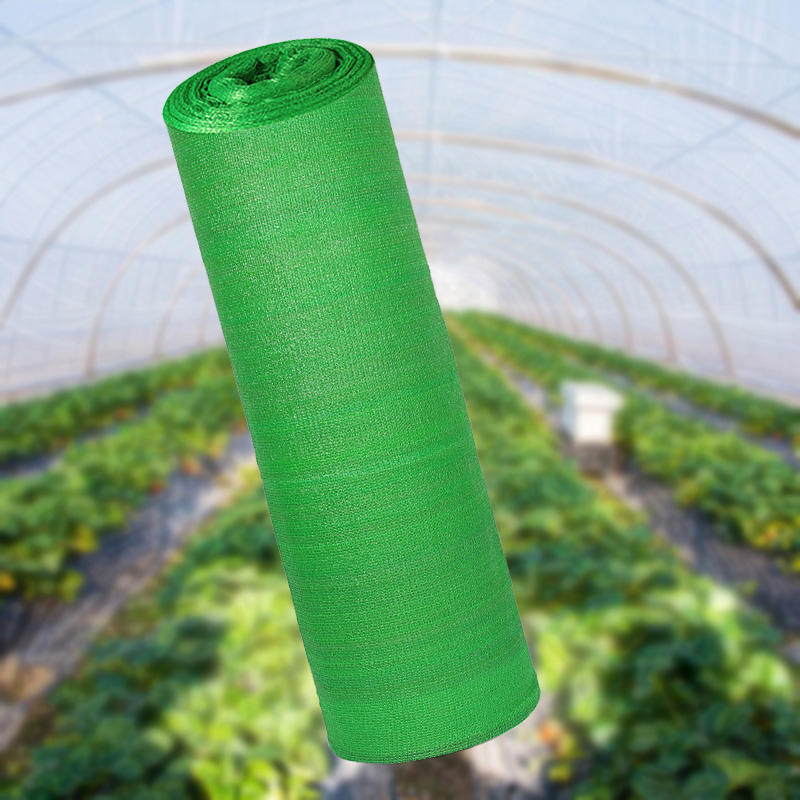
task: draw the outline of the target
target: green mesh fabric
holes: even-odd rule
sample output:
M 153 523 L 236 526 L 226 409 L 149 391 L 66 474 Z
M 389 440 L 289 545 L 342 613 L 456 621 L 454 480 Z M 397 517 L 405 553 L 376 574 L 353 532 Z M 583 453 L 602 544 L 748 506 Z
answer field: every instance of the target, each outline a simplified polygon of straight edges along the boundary
M 308 659 L 312 668 L 332 750 L 346 760 L 397 763 L 451 752 L 489 739 L 522 721 L 536 705 L 539 693 L 476 452 L 446 328 L 434 293 L 373 60 L 365 49 L 348 42 L 324 39 L 287 42 L 258 48 L 214 64 L 180 85 L 167 100 L 164 114 L 252 436 Z

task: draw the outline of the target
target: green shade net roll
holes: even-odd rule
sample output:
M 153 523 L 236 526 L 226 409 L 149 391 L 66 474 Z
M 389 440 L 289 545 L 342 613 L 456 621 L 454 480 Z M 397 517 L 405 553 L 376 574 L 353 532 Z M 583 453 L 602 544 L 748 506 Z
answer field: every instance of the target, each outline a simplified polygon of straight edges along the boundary
M 346 760 L 397 763 L 447 753 L 485 741 L 525 719 L 540 695 L 476 452 L 446 328 L 434 292 L 372 56 L 363 48 L 342 40 L 314 39 L 280 43 L 251 50 L 206 68 L 176 88 L 167 101 L 164 115 L 252 437 L 307 655 L 312 669 L 332 750 Z

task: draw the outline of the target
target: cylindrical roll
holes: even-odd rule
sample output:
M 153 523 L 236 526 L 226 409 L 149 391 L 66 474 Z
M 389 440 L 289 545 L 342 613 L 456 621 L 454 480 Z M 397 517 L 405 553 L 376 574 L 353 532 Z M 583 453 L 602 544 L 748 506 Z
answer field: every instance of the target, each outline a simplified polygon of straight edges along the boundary
M 254 444 L 284 565 L 333 752 L 349 760 L 389 763 L 436 756 L 483 742 L 522 721 L 537 703 L 539 692 L 476 452 L 451 349 L 414 218 L 372 56 L 361 47 L 343 40 L 316 39 L 285 42 L 251 50 L 206 68 L 174 89 L 163 111 Z

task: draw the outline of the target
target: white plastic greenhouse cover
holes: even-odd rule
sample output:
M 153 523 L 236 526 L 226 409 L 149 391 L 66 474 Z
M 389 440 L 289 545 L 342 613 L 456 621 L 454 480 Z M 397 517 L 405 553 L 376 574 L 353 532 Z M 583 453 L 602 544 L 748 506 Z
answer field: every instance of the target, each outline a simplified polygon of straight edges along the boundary
M 317 36 L 353 39 L 374 53 L 441 304 L 492 307 L 551 329 L 787 396 L 800 396 L 800 360 L 797 356 L 800 291 L 800 63 L 800 4 L 793 0 L 570 0 L 531 2 L 376 0 L 361 2 L 222 2 L 134 0 L 45 4 L 21 0 L 2 4 L 0 67 L 2 206 L 0 301 L 0 396 L 15 398 L 222 340 L 161 115 L 163 102 L 174 85 L 209 62 L 265 42 Z

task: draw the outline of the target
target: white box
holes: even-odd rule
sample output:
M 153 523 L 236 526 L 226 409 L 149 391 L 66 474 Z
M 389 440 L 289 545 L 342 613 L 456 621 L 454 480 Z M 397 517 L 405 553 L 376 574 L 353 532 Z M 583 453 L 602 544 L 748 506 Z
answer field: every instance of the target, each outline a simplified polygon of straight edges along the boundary
M 564 433 L 571 443 L 577 445 L 613 445 L 613 425 L 615 414 L 623 406 L 623 398 L 619 393 L 601 384 L 582 382 L 563 382 L 562 387 L 563 407 L 561 421 Z

